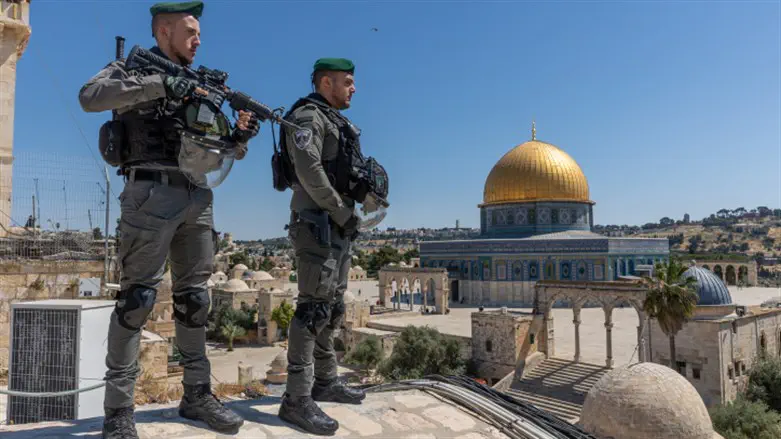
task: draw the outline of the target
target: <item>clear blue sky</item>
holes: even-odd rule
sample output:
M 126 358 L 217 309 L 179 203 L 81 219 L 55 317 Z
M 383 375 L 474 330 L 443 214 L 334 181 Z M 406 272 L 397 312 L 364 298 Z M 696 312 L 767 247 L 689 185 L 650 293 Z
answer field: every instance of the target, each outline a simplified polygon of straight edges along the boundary
M 208 0 L 202 20 L 202 44 L 195 63 L 230 72 L 229 84 L 270 105 L 290 107 L 296 98 L 309 92 L 309 75 L 314 59 L 327 56 L 349 57 L 356 63 L 357 93 L 347 114 L 362 130 L 364 150 L 384 164 L 390 174 L 391 208 L 383 227 L 442 227 L 455 225 L 478 227 L 484 180 L 495 162 L 514 146 L 529 139 L 531 120 L 536 119 L 538 139 L 558 145 L 577 161 L 587 175 L 598 224 L 641 224 L 667 216 L 681 218 L 687 211 L 695 220 L 723 208 L 781 207 L 780 15 L 778 2 L 603 2 L 599 3 L 527 2 L 293 2 Z M 18 67 L 15 152 L 54 152 L 85 157 L 84 164 L 98 178 L 100 170 L 87 149 L 97 152 L 97 128 L 111 115 L 82 113 L 76 96 L 81 85 L 114 57 L 114 35 L 125 35 L 127 52 L 133 44 L 152 46 L 148 1 L 36 1 L 32 2 L 32 39 Z M 237 163 L 227 181 L 215 191 L 216 226 L 241 240 L 282 236 L 291 192 L 280 193 L 271 188 L 269 124 L 264 124 L 246 159 Z M 116 195 L 122 184 L 115 178 Z M 87 134 L 88 147 L 79 130 Z

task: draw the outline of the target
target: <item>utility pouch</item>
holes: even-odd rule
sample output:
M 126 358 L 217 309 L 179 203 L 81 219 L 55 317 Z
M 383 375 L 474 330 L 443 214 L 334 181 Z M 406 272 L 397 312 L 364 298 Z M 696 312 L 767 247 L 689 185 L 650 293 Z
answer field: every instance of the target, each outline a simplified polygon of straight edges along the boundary
M 99 132 L 99 148 L 101 155 L 106 163 L 113 167 L 119 166 L 123 163 L 124 137 L 124 126 L 121 120 L 110 120 L 102 125 Z
M 326 248 L 330 248 L 331 244 L 331 238 L 330 234 L 331 230 L 331 226 L 328 213 L 324 211 L 303 210 L 303 211 L 297 213 L 299 220 L 308 224 L 320 246 Z

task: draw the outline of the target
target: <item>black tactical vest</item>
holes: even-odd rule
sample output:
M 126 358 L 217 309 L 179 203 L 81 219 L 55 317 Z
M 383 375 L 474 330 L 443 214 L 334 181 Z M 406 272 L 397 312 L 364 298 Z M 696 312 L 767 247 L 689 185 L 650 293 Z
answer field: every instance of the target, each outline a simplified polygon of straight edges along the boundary
M 315 104 L 337 128 L 339 132 L 339 146 L 337 154 L 332 160 L 323 160 L 323 166 L 331 184 L 339 194 L 355 199 L 352 189 L 351 180 L 353 176 L 352 168 L 355 154 L 360 155 L 360 141 L 358 134 L 344 116 L 324 102 L 318 94 L 314 93 L 299 99 L 284 116 L 286 120 L 296 109 L 308 104 Z M 275 151 L 272 160 L 272 168 L 274 175 L 274 187 L 282 192 L 298 181 L 288 153 L 284 127 L 280 126 L 280 140 L 279 151 Z
M 152 161 L 177 166 L 180 143 L 180 133 L 185 127 L 185 104 L 181 101 L 164 97 L 122 114 L 117 117 L 122 122 L 124 130 L 124 149 L 122 167 L 139 163 Z M 150 51 L 160 56 L 166 56 L 155 46 Z

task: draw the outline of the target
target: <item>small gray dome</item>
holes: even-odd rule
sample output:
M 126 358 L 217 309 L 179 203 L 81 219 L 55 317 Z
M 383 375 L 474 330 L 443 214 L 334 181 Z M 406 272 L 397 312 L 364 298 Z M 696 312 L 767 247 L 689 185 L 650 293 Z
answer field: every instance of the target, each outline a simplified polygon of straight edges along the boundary
M 728 305 L 733 303 L 730 292 L 722 280 L 711 271 L 697 266 L 693 266 L 684 272 L 683 277 L 694 277 L 697 281 L 697 293 L 699 297 L 698 306 L 719 305 Z

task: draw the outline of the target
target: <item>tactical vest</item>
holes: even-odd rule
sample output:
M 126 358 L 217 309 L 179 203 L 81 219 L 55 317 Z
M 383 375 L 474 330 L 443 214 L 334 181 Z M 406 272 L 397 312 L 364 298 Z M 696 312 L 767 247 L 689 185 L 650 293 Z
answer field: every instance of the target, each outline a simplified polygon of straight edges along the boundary
M 124 134 L 122 166 L 126 166 L 150 161 L 167 163 L 176 166 L 178 159 L 180 141 L 180 133 L 185 127 L 185 107 L 182 102 L 165 98 L 157 99 L 152 106 L 132 110 L 118 116 L 118 120 L 122 123 Z
M 297 109 L 307 104 L 315 104 L 337 128 L 339 132 L 339 145 L 336 157 L 330 160 L 323 160 L 323 167 L 331 184 L 338 193 L 362 203 L 365 194 L 356 194 L 353 190 L 354 186 L 351 182 L 353 175 L 353 165 L 355 154 L 360 155 L 360 143 L 359 134 L 351 124 L 340 114 L 334 109 L 313 96 L 313 94 L 298 100 L 285 115 L 285 120 Z M 288 153 L 286 137 L 284 127 L 280 126 L 280 140 L 279 149 L 275 151 L 272 157 L 272 166 L 275 189 L 282 192 L 298 183 L 293 165 Z

